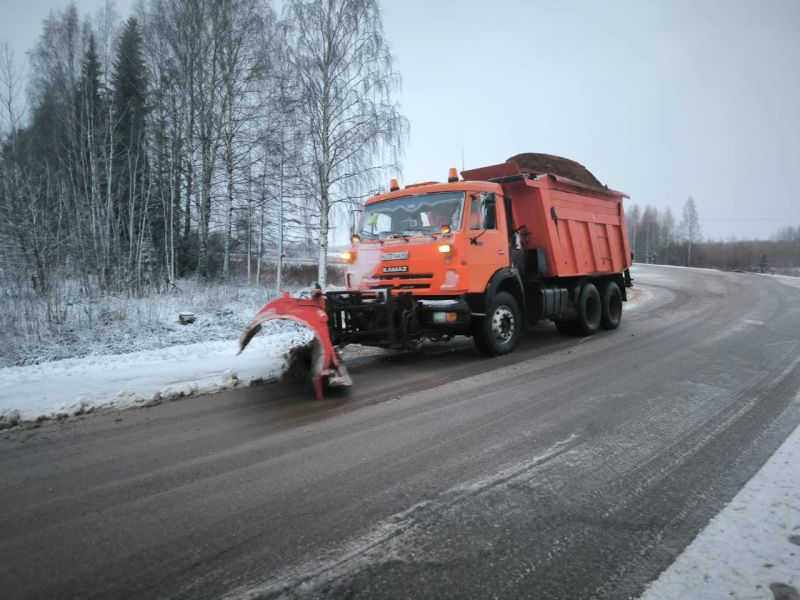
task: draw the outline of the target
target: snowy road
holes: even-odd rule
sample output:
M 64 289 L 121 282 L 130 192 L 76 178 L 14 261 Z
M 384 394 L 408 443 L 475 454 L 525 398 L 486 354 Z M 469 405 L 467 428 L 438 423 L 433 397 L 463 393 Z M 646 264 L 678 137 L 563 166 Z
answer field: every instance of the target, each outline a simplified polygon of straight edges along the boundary
M 491 360 L 480 359 L 466 340 L 411 356 L 367 356 L 350 365 L 355 385 L 349 397 L 313 402 L 306 389 L 272 384 L 1 434 L 0 438 L 0 587 L 4 597 L 293 597 L 626 598 L 639 596 L 760 468 L 800 422 L 800 290 L 772 277 L 639 266 L 633 275 L 646 291 L 643 301 L 627 310 L 622 329 L 583 340 L 562 338 L 549 326 L 531 333 L 514 356 Z M 752 581 L 751 598 L 771 598 L 770 586 L 780 581 Z

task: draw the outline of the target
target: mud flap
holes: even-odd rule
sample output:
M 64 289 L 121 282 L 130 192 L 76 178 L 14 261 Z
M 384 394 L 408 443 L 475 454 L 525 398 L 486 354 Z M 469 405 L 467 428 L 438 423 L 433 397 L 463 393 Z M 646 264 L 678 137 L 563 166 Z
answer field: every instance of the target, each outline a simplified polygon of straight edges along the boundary
M 315 290 L 309 298 L 292 298 L 287 291 L 281 297 L 266 304 L 245 328 L 240 337 L 239 344 L 239 354 L 244 350 L 251 340 L 261 329 L 263 323 L 270 320 L 279 319 L 292 320 L 310 329 L 316 335 L 312 345 L 311 370 L 311 378 L 317 400 L 323 400 L 323 377 L 330 387 L 348 387 L 353 385 L 348 373 L 331 342 L 327 323 L 328 319 L 325 309 L 325 298 L 319 290 Z

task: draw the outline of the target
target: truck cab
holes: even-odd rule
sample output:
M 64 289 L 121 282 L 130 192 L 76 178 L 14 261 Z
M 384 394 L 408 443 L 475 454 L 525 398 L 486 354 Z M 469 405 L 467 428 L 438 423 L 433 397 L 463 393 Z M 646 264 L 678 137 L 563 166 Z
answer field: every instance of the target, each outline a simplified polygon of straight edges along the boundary
M 408 185 L 402 190 L 393 181 L 390 193 L 374 196 L 367 201 L 349 248 L 341 255 L 347 264 L 345 279 L 348 300 L 354 300 L 365 308 L 359 318 L 368 313 L 367 306 L 392 305 L 401 309 L 400 317 L 385 315 L 386 327 L 360 326 L 358 332 L 348 330 L 347 325 L 334 327 L 334 337 L 341 343 L 353 340 L 350 334 L 373 339 L 374 330 L 399 329 L 403 331 L 374 340 L 379 345 L 401 348 L 425 338 L 444 339 L 461 334 L 474 335 L 475 320 L 487 310 L 484 301 L 492 279 L 511 278 L 517 297 L 521 296 L 521 284 L 512 265 L 513 250 L 520 242 L 515 237 L 501 184 L 482 181 L 460 181 L 451 173 L 450 182 Z M 515 309 L 497 321 L 498 335 L 513 344 L 522 328 L 520 298 Z M 343 317 L 343 321 L 354 321 L 352 311 Z M 343 296 L 330 295 L 333 304 Z
M 346 288 L 354 290 L 390 289 L 394 291 L 410 291 L 421 298 L 450 297 L 472 292 L 483 292 L 489 279 L 498 269 L 509 266 L 509 239 L 501 185 L 482 182 L 461 182 L 456 184 L 431 184 L 373 197 L 367 203 L 351 246 L 343 256 L 348 263 L 345 276 Z

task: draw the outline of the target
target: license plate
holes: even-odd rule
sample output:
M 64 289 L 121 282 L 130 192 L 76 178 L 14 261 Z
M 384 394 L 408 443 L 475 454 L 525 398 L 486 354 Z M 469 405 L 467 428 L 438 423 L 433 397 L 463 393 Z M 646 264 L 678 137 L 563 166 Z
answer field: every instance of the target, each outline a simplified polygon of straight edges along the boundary
M 382 253 L 382 260 L 386 261 L 397 260 L 404 260 L 408 259 L 408 251 L 400 251 L 396 252 Z
M 402 265 L 404 266 L 389 266 L 383 267 L 383 273 L 404 273 L 408 272 L 408 266 Z

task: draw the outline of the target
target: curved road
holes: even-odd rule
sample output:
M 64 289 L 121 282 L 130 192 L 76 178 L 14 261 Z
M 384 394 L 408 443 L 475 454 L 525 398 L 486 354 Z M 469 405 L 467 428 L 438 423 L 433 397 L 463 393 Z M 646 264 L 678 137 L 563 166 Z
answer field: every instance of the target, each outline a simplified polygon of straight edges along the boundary
M 561 338 L 550 324 L 536 329 L 513 356 L 489 360 L 478 357 L 468 339 L 408 356 L 384 354 L 361 358 L 350 365 L 355 385 L 349 396 L 315 403 L 304 386 L 264 385 L 137 410 L 114 412 L 2 434 L 0 447 L 0 587 L 3 597 L 161 598 L 280 597 L 625 598 L 638 595 L 754 473 L 800 421 L 800 290 L 768 276 L 638 266 L 633 273 L 645 299 L 627 308 L 622 329 L 585 339 Z

